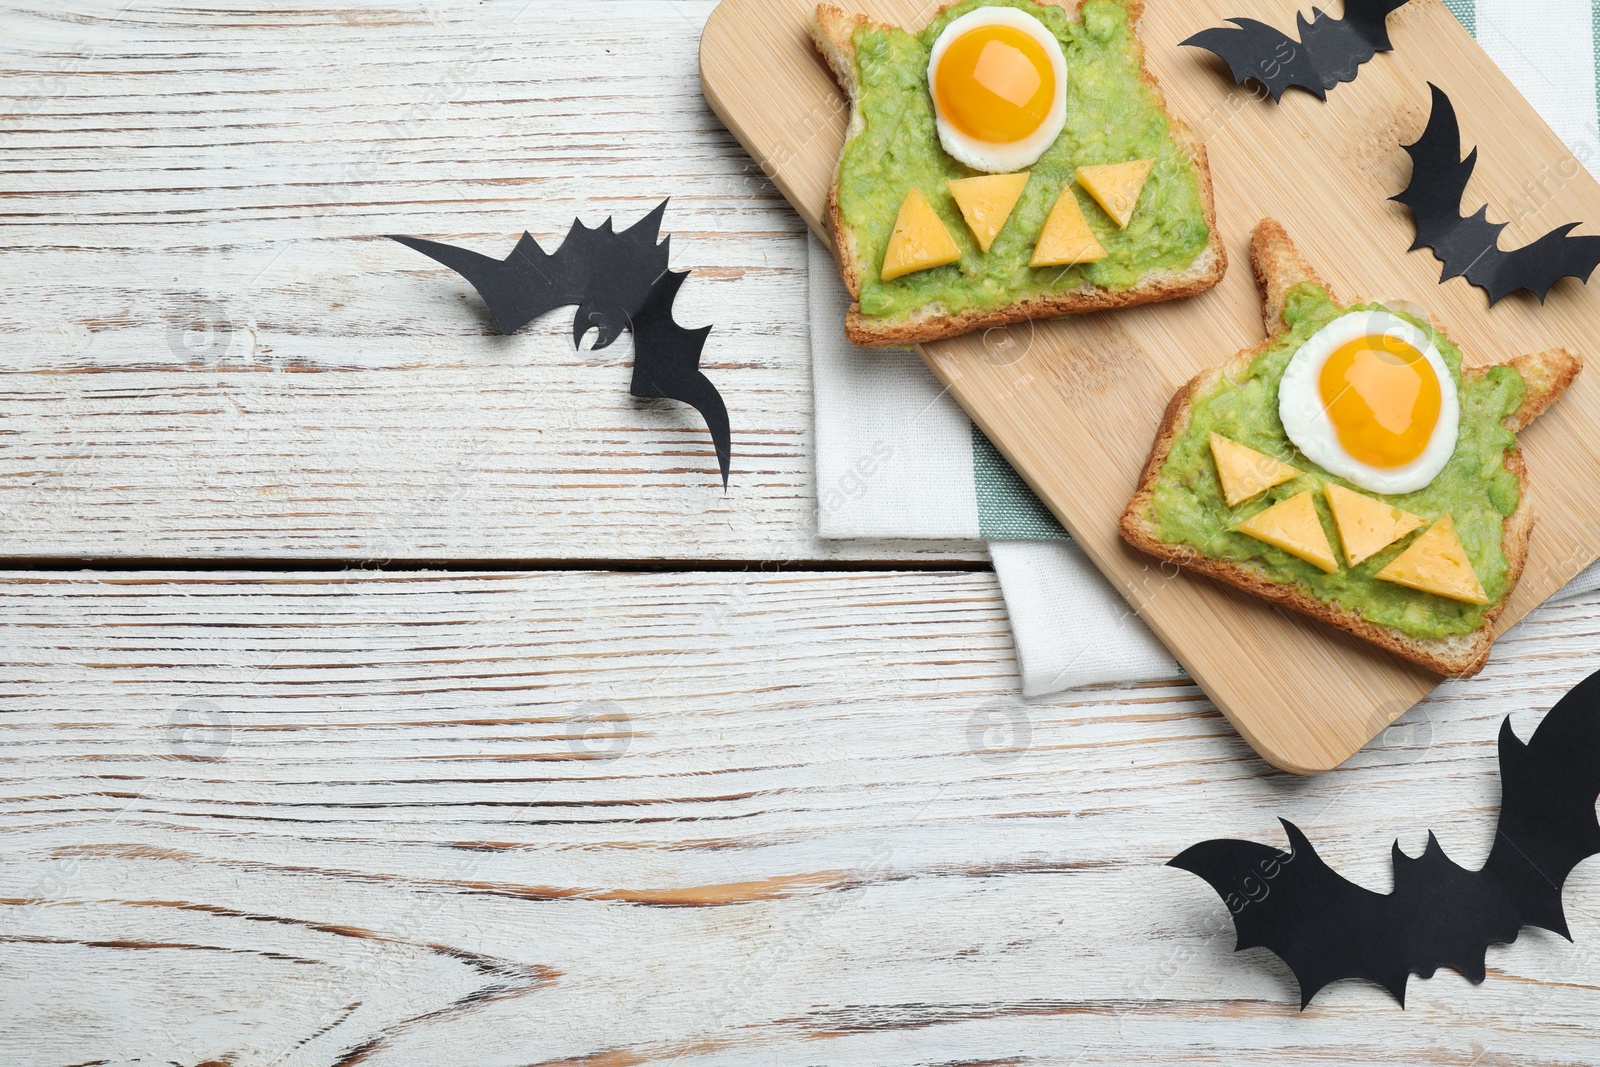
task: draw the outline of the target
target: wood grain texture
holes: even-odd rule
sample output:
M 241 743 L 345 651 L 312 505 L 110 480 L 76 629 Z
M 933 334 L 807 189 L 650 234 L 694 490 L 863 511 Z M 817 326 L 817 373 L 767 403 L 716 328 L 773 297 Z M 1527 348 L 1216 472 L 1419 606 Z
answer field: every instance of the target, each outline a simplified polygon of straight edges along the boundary
M 1464 139 L 1485 146 L 1468 197 L 1514 219 L 1505 240 L 1522 242 L 1572 218 L 1600 219 L 1600 187 L 1437 0 L 1414 0 L 1389 19 L 1395 47 L 1322 102 L 1296 93 L 1274 107 L 1235 89 L 1214 61 L 1178 43 L 1197 30 L 1239 14 L 1289 26 L 1296 4 L 1283 0 L 1147 3 L 1141 34 L 1172 111 L 1207 141 L 1219 219 L 1235 267 L 1219 288 L 1191 300 L 994 331 L 923 348 L 927 363 L 1250 742 L 1276 766 L 1309 775 L 1335 768 L 1437 683 L 1437 677 L 1343 635 L 1197 577 L 1170 575 L 1120 541 L 1116 529 L 1167 401 L 1185 381 L 1261 340 L 1260 305 L 1244 252 L 1251 228 L 1264 215 L 1281 219 L 1304 254 L 1345 298 L 1402 298 L 1430 309 L 1476 365 L 1557 346 L 1599 357 L 1600 297 L 1593 288 L 1562 283 L 1543 307 L 1523 293 L 1489 312 L 1483 294 L 1460 279 L 1440 287 L 1438 263 L 1427 253 L 1404 254 L 1414 236 L 1404 209 L 1385 200 L 1405 186 L 1408 163 L 1399 143 L 1414 140 L 1425 124 L 1430 80 L 1448 89 L 1464 119 Z M 814 229 L 819 227 L 848 112 L 804 30 L 814 0 L 726 0 L 709 22 L 702 44 L 702 83 L 714 107 Z M 1522 438 L 1540 511 L 1527 570 L 1501 621 L 1500 633 L 1590 563 L 1600 542 L 1600 386 L 1591 373 Z M 940 5 L 918 0 L 863 0 L 855 6 L 883 22 L 921 26 Z
M 243 7 L 190 2 L 68 10 L 55 3 L 6 3 L 0 51 L 0 320 L 7 342 L 0 373 L 0 558 L 103 556 L 203 559 L 535 559 L 982 560 L 976 545 L 832 543 L 816 539 L 803 226 L 706 108 L 696 84 L 695 47 L 710 4 L 665 2 Z M 705 426 L 685 406 L 628 397 L 631 337 L 600 353 L 573 351 L 568 311 L 501 339 L 464 280 L 378 235 L 409 232 L 501 255 L 524 229 L 558 243 L 574 218 L 634 220 L 668 196 L 673 268 L 694 270 L 677 303 L 683 324 L 716 324 L 704 361 L 734 414 L 733 490 L 723 494 Z
M 1600 867 L 1580 867 L 1565 893 L 1576 944 L 1534 932 L 1489 954 L 1490 979 L 1478 988 L 1451 974 L 1413 983 L 1404 1013 L 1373 986 L 1338 984 L 1301 1016 L 1289 972 L 1261 950 L 1234 957 L 1226 911 L 1206 885 L 1162 863 L 1192 842 L 1223 834 L 1279 841 L 1276 816 L 1293 818 L 1339 870 L 1386 891 L 1390 840 L 1418 852 L 1430 827 L 1459 862 L 1480 862 L 1491 842 L 1498 786 L 1493 740 L 1505 714 L 1526 737 L 1546 707 L 1591 670 L 1600 596 L 1544 609 L 1505 639 L 1483 677 L 1446 685 L 1337 775 L 1309 781 L 1271 772 L 1192 685 L 1105 688 L 1051 703 L 1017 700 L 1005 615 L 990 574 L 356 576 L 15 575 L 0 582 L 0 991 L 0 1058 L 10 1067 L 97 1063 L 332 1065 L 1126 1063 L 1571 1064 L 1593 1062 L 1600 1019 Z

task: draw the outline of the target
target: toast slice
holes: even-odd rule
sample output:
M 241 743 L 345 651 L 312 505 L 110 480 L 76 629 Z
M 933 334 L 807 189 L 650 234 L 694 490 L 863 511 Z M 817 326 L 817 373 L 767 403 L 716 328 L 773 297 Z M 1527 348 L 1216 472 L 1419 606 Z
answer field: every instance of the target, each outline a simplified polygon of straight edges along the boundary
M 1236 382 L 1256 357 L 1274 346 L 1287 329 L 1282 315 L 1291 288 L 1308 281 L 1332 293 L 1298 252 L 1280 224 L 1268 218 L 1258 225 L 1252 236 L 1251 255 L 1255 276 L 1262 293 L 1265 325 L 1271 337 L 1259 347 L 1241 353 L 1228 363 L 1194 378 L 1170 401 L 1134 495 L 1120 521 L 1120 534 L 1134 547 L 1315 618 L 1382 647 L 1396 655 L 1446 676 L 1467 677 L 1479 672 L 1489 657 L 1495 620 L 1503 610 L 1524 568 L 1533 518 L 1526 467 L 1519 449 L 1512 447 L 1505 455 L 1504 466 L 1517 480 L 1521 491 L 1515 511 L 1504 519 L 1501 548 L 1509 568 L 1503 592 L 1483 613 L 1480 626 L 1468 633 L 1440 638 L 1419 638 L 1395 627 L 1376 624 L 1359 614 L 1317 597 L 1298 583 L 1287 583 L 1268 576 L 1264 566 L 1207 556 L 1190 545 L 1163 540 L 1154 519 L 1153 499 L 1172 446 L 1189 430 L 1194 401 L 1225 375 Z M 1581 371 L 1581 359 L 1565 350 L 1556 349 L 1507 361 L 1522 377 L 1527 390 L 1520 406 L 1503 420 L 1506 429 L 1519 432 L 1560 397 Z M 1481 379 L 1491 367 L 1464 368 L 1463 381 Z
M 940 302 L 926 304 L 905 317 L 879 318 L 864 314 L 859 304 L 864 276 L 875 276 L 880 266 L 864 257 L 840 209 L 840 170 L 836 170 L 827 205 L 827 216 L 843 280 L 855 302 L 847 313 L 846 334 L 851 343 L 864 347 L 904 347 L 1028 320 L 1127 307 L 1196 295 L 1215 286 L 1225 274 L 1228 259 L 1216 225 L 1212 183 L 1204 145 L 1181 122 L 1167 113 L 1171 136 L 1193 164 L 1197 175 L 1205 223 L 1210 232 L 1209 241 L 1185 270 L 1151 269 L 1131 288 L 1106 288 L 1085 282 L 1078 287 L 1024 297 L 1004 307 L 965 310 L 953 313 Z M 826 2 L 818 6 L 810 24 L 815 43 L 849 100 L 850 114 L 845 147 L 865 130 L 866 122 L 859 105 L 861 90 L 854 35 L 862 27 L 880 26 L 864 15 L 850 14 Z M 1158 83 L 1143 66 L 1142 48 L 1139 55 L 1140 75 L 1164 113 L 1166 106 Z M 1076 18 L 1083 0 L 1034 0 L 1040 7 L 1057 6 Z M 1144 0 L 1122 0 L 1132 26 L 1137 27 Z

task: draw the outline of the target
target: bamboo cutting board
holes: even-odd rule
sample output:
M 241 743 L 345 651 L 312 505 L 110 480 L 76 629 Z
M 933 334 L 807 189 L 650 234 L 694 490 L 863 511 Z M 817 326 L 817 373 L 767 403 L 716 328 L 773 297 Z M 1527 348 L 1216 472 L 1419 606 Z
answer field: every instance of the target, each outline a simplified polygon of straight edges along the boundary
M 1586 220 L 1579 232 L 1600 232 L 1600 187 L 1438 0 L 1413 0 L 1388 20 L 1396 51 L 1378 56 L 1324 102 L 1294 90 L 1277 106 L 1233 85 L 1220 60 L 1177 42 L 1230 16 L 1250 16 L 1293 32 L 1297 7 L 1287 0 L 1148 0 L 1142 27 L 1148 67 L 1162 83 L 1170 110 L 1206 140 L 1231 270 L 1216 290 L 1190 300 L 1010 328 L 924 346 L 923 359 L 1254 748 L 1275 766 L 1300 774 L 1319 774 L 1341 764 L 1439 683 L 1438 677 L 1321 625 L 1150 559 L 1123 545 L 1115 531 L 1167 402 L 1185 380 L 1263 339 L 1260 304 L 1246 254 L 1250 230 L 1262 216 L 1276 216 L 1339 296 L 1405 299 L 1427 308 L 1463 349 L 1469 366 L 1562 345 L 1595 363 L 1561 402 L 1521 435 L 1539 516 L 1524 577 L 1500 623 L 1501 633 L 1600 555 L 1600 290 L 1563 280 L 1543 305 L 1522 292 L 1489 309 L 1485 295 L 1461 278 L 1439 286 L 1440 264 L 1426 251 L 1408 253 L 1413 234 L 1407 211 L 1386 199 L 1406 186 L 1411 163 L 1399 145 L 1415 140 L 1428 120 L 1430 80 L 1453 96 L 1465 148 L 1482 147 L 1465 208 L 1487 203 L 1494 220 L 1512 219 L 1501 244 L 1515 248 L 1563 222 Z M 701 75 L 707 101 L 815 232 L 822 233 L 825 200 L 843 140 L 848 108 L 805 29 L 813 0 L 725 0 L 712 14 L 702 39 Z M 882 21 L 920 29 L 942 5 L 924 0 L 853 0 L 854 6 Z

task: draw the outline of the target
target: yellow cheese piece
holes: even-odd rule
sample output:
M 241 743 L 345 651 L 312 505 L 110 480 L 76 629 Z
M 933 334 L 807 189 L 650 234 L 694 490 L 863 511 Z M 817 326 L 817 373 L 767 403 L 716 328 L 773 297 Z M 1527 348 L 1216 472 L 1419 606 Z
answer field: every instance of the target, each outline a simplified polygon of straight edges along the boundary
M 1106 257 L 1107 253 L 1090 228 L 1072 189 L 1069 185 L 1061 194 L 1047 219 L 1041 232 L 1030 265 L 1034 267 L 1063 266 L 1097 261 Z
M 1307 490 L 1262 512 L 1239 526 L 1239 532 L 1279 548 L 1308 562 L 1328 573 L 1338 572 L 1339 566 L 1315 508 L 1312 490 Z
M 1083 166 L 1077 169 L 1077 180 L 1116 222 L 1120 228 L 1126 228 L 1132 218 L 1139 198 L 1154 164 L 1153 158 L 1116 164 Z
M 960 250 L 937 213 L 919 189 L 913 187 L 903 203 L 887 248 L 880 276 L 886 282 L 905 275 L 953 263 L 960 259 Z
M 1355 567 L 1401 538 L 1425 525 L 1425 519 L 1329 482 L 1326 486 L 1326 496 L 1350 567 Z
M 948 186 L 982 251 L 988 253 L 995 239 L 1011 215 L 1026 186 L 1030 176 L 1029 171 L 1015 174 L 998 174 L 949 181 Z
M 1421 591 L 1472 604 L 1484 605 L 1489 602 L 1462 544 L 1454 530 L 1452 517 L 1447 514 L 1375 576 L 1380 579 Z
M 1271 457 L 1212 432 L 1210 436 L 1210 444 L 1227 505 L 1233 507 L 1273 487 L 1298 477 L 1302 472 Z

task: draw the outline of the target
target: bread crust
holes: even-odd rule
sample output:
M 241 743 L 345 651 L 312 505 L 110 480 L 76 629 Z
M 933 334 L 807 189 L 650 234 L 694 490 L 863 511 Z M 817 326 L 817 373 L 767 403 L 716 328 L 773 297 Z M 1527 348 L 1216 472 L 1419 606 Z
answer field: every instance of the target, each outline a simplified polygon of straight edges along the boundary
M 1213 184 L 1204 144 L 1180 120 L 1168 113 L 1171 134 L 1191 157 L 1199 177 L 1204 219 L 1211 235 L 1207 245 L 1185 271 L 1152 271 L 1134 287 L 1118 291 L 1086 284 L 1075 290 L 1043 294 L 1000 308 L 951 313 L 938 304 L 927 305 L 906 318 L 880 320 L 862 314 L 859 303 L 864 267 L 850 231 L 843 223 L 838 194 L 843 155 L 829 191 L 826 212 L 842 277 L 855 302 L 846 314 L 846 338 L 860 347 L 905 347 L 1034 319 L 1122 308 L 1192 296 L 1214 287 L 1224 276 L 1229 261 L 1216 224 Z M 849 13 L 825 2 L 814 11 L 810 27 L 814 41 L 850 102 L 846 147 L 865 126 L 859 110 L 859 91 L 853 36 L 858 27 L 876 25 L 867 16 Z M 1126 6 L 1140 52 L 1140 74 L 1165 112 L 1165 99 L 1158 82 L 1144 66 L 1136 31 L 1143 12 L 1143 0 L 1127 0 Z M 1032 0 L 1040 6 L 1058 6 L 1077 16 L 1082 0 Z
M 1293 584 L 1271 580 L 1260 566 L 1206 557 L 1188 545 L 1166 543 L 1157 534 L 1152 514 L 1153 498 L 1160 474 L 1175 441 L 1188 430 L 1194 397 L 1222 375 L 1243 369 L 1287 331 L 1281 317 L 1287 291 L 1300 282 L 1310 281 L 1332 292 L 1300 255 L 1279 222 L 1266 218 L 1254 229 L 1251 246 L 1252 264 L 1262 295 L 1268 339 L 1220 367 L 1200 374 L 1179 390 L 1167 408 L 1134 495 L 1118 524 L 1122 536 L 1131 546 L 1312 617 L 1379 646 L 1400 657 L 1446 676 L 1467 677 L 1480 671 L 1490 655 L 1495 620 L 1502 613 L 1524 570 L 1534 518 L 1526 466 L 1519 448 L 1509 450 L 1503 465 L 1518 479 L 1521 490 L 1518 506 L 1504 522 L 1501 547 L 1509 566 L 1505 592 L 1485 613 L 1482 626 L 1468 634 L 1436 639 L 1417 639 L 1395 628 L 1380 625 L 1318 599 Z M 1507 428 L 1518 432 L 1559 398 L 1581 371 L 1582 360 L 1562 348 L 1508 360 L 1524 376 L 1528 392 L 1521 406 L 1504 420 Z M 1475 381 L 1491 368 L 1468 368 L 1463 375 Z

